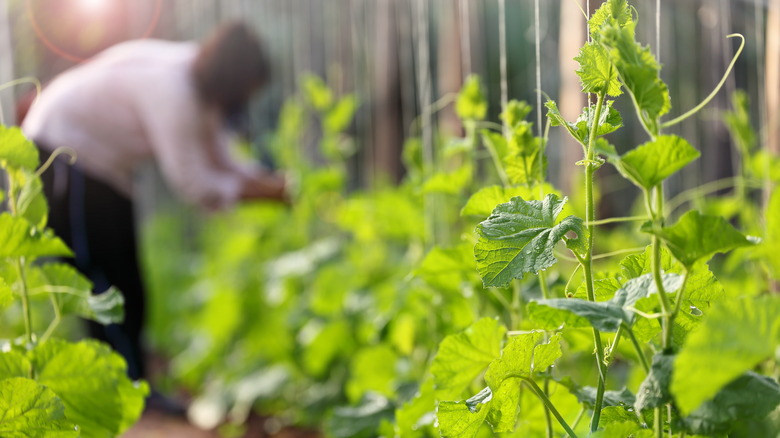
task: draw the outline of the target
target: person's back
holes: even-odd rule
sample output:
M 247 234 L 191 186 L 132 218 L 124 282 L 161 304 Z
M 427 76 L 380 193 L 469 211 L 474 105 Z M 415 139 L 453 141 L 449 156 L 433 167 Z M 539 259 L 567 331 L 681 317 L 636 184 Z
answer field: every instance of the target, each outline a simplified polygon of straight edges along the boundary
M 255 166 L 240 164 L 230 159 L 225 119 L 243 112 L 252 94 L 267 83 L 270 68 L 259 40 L 249 28 L 240 23 L 229 23 L 222 26 L 201 44 L 143 40 L 123 43 L 105 51 L 93 59 L 61 75 L 48 85 L 26 115 L 21 130 L 38 145 L 44 161 L 60 146 L 76 150 L 79 159 L 73 167 L 60 158 L 42 176 L 45 194 L 50 204 L 49 225 L 75 250 L 74 264 L 91 279 L 98 294 L 115 284 L 125 295 L 125 321 L 120 325 L 90 326 L 90 335 L 109 343 L 127 359 L 130 377 L 145 377 L 141 340 L 145 310 L 144 286 L 139 272 L 134 222 L 133 174 L 143 160 L 155 160 L 171 189 L 183 200 L 209 210 L 224 209 L 241 200 L 262 198 L 281 200 L 286 196 L 284 178 Z
M 202 117 L 202 105 L 198 100 L 192 78 L 193 64 L 198 52 L 198 46 L 193 43 L 171 42 L 159 40 L 139 40 L 123 43 L 108 49 L 93 59 L 61 75 L 46 87 L 46 91 L 30 110 L 22 126 L 24 133 L 49 151 L 58 147 L 69 147 L 77 152 L 79 165 L 89 174 L 107 182 L 126 195 L 130 193 L 131 175 L 136 166 L 154 155 L 154 146 L 146 128 L 148 117 L 154 117 L 162 124 L 172 124 L 179 119 L 186 119 L 195 125 Z

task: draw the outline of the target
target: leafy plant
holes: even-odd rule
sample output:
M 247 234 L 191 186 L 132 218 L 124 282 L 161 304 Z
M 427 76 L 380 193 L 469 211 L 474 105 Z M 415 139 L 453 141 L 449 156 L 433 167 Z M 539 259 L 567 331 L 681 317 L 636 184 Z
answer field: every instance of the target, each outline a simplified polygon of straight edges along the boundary
M 123 320 L 123 298 L 115 288 L 97 296 L 92 296 L 92 283 L 69 265 L 56 261 L 51 258 L 72 256 L 70 249 L 46 227 L 48 208 L 42 189 L 40 175 L 50 163 L 46 163 L 40 168 L 37 148 L 16 128 L 0 127 L 0 165 L 7 174 L 6 190 L 2 194 L 8 210 L 0 215 L 0 304 L 5 308 L 21 309 L 23 324 L 22 335 L 5 342 L 0 355 L 0 435 L 10 437 L 103 437 L 118 436 L 130 427 L 140 416 L 148 390 L 146 383 L 130 381 L 126 374 L 126 362 L 107 346 L 92 340 L 72 342 L 52 337 L 65 315 L 76 315 L 106 324 Z M 42 334 L 39 326 L 47 315 L 38 301 L 48 299 L 54 316 Z

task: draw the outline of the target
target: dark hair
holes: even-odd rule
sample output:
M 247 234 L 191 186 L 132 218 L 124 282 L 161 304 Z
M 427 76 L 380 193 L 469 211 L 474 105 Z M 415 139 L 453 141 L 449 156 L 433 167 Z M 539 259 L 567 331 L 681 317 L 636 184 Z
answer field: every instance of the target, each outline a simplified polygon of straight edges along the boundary
M 230 22 L 220 26 L 203 42 L 193 67 L 196 89 L 205 103 L 218 105 L 226 115 L 244 112 L 253 91 L 264 86 L 269 80 L 270 68 L 266 53 L 255 33 L 244 24 L 239 22 Z

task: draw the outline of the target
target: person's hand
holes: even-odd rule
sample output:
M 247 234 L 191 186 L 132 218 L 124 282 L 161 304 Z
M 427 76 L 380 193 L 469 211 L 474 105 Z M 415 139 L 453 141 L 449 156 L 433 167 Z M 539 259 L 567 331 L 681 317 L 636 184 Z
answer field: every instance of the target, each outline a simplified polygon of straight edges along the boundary
M 289 203 L 289 197 L 286 189 L 287 185 L 286 178 L 280 173 L 259 172 L 255 174 L 244 178 L 242 188 L 241 198 L 245 200 L 256 199 L 266 199 L 277 200 L 285 203 Z

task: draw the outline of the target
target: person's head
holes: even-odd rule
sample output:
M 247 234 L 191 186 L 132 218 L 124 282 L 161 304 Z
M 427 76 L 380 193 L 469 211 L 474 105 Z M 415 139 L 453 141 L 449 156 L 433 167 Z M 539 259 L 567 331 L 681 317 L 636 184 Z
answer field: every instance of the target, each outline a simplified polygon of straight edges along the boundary
M 256 34 L 245 25 L 239 22 L 230 22 L 220 26 L 203 42 L 194 64 L 193 71 L 197 91 L 205 103 L 217 106 L 227 116 L 233 116 L 244 111 L 254 91 L 263 87 L 269 81 L 270 68 L 267 56 Z

